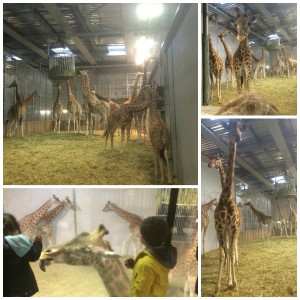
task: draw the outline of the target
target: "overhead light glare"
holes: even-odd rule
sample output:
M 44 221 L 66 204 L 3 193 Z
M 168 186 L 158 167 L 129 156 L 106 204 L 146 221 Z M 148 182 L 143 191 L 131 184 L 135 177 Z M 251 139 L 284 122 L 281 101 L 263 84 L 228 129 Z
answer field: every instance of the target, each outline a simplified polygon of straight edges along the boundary
M 108 45 L 108 51 L 109 51 L 107 55 L 112 56 L 120 56 L 124 55 L 123 56 L 127 54 L 126 52 L 125 45 L 121 44 L 110 44 L 112 45 Z
M 269 40 L 274 40 L 279 39 L 279 36 L 275 33 L 273 34 L 271 34 L 268 36 Z
M 138 18 L 142 20 L 146 20 L 150 19 L 154 17 L 157 17 L 161 15 L 163 11 L 163 5 L 160 3 L 142 3 L 144 4 L 139 4 L 136 11 Z
M 136 53 L 136 58 L 135 60 L 137 65 L 144 63 L 144 61 L 150 58 L 151 56 L 151 51 L 153 47 L 155 44 L 153 40 L 145 37 L 141 37 L 136 41 L 135 45 Z

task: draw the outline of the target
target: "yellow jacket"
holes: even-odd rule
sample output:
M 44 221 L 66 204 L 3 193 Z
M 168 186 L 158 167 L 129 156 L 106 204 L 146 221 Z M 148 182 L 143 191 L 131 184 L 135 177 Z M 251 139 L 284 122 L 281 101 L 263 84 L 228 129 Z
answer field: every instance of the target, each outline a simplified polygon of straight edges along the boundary
M 164 297 L 167 293 L 169 284 L 168 279 L 168 274 L 170 270 L 176 263 L 176 257 L 175 259 L 175 263 L 169 268 L 160 263 L 148 250 L 144 250 L 140 252 L 135 260 L 135 264 L 133 269 L 132 282 L 130 293 L 131 297 L 135 296 L 142 297 Z

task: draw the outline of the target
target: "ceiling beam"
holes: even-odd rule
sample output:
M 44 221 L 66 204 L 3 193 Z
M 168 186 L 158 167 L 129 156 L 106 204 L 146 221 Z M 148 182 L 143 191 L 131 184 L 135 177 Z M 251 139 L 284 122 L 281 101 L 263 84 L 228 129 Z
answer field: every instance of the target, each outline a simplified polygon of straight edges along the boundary
M 291 174 L 295 180 L 296 182 L 297 180 L 297 170 L 293 161 L 292 157 L 285 140 L 277 120 L 273 119 L 269 119 L 266 121 L 265 119 L 265 124 L 272 136 L 276 144 L 284 159 Z
M 214 144 L 223 151 L 227 154 L 229 154 L 229 147 L 215 135 L 207 128 L 202 124 L 201 125 L 201 132 L 202 134 L 206 139 Z M 240 157 L 236 154 L 236 162 L 254 176 L 266 186 L 270 189 L 275 190 L 275 187 L 264 177 L 260 174 L 254 169 L 246 162 Z
M 57 6 L 56 4 L 44 3 L 43 5 L 48 11 L 51 15 L 59 24 L 66 32 L 66 33 L 70 35 L 70 39 L 72 39 L 79 50 L 87 61 L 92 65 L 97 65 L 96 61 L 82 41 L 82 40 L 73 33 L 73 30 L 69 23 L 66 21 L 65 17 Z
M 29 41 L 7 26 L 6 24 L 3 24 L 3 31 L 24 45 L 43 58 L 47 60 L 48 60 L 48 56 L 43 50 L 39 48 Z

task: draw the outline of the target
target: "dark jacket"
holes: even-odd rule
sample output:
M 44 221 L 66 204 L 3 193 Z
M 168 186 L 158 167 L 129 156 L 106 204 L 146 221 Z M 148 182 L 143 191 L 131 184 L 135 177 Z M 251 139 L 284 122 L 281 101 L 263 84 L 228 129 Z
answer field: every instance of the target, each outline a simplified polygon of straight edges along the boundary
M 34 295 L 38 290 L 37 283 L 33 272 L 30 266 L 29 262 L 37 261 L 39 259 L 42 249 L 42 243 L 39 241 L 32 242 L 25 236 L 21 234 L 14 236 L 6 236 L 3 240 L 3 297 L 26 297 Z

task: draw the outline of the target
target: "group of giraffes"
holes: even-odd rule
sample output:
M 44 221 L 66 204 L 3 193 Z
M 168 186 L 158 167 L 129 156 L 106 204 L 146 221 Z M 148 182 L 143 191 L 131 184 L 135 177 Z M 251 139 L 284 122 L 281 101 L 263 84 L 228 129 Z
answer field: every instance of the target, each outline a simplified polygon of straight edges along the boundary
M 202 241 L 202 249 L 204 257 L 205 255 L 205 237 L 209 222 L 209 210 L 214 205 L 216 206 L 214 214 L 215 227 L 219 244 L 219 250 L 220 256 L 218 282 L 215 291 L 215 296 L 219 295 L 220 289 L 223 265 L 226 264 L 228 277 L 228 288 L 238 290 L 237 282 L 235 272 L 235 267 L 238 263 L 238 240 L 242 223 L 242 218 L 241 206 L 249 206 L 253 213 L 257 216 L 261 229 L 263 239 L 263 225 L 268 225 L 268 238 L 273 228 L 273 218 L 264 214 L 258 210 L 249 202 L 242 205 L 240 204 L 236 205 L 233 194 L 233 186 L 235 170 L 236 144 L 242 141 L 242 132 L 246 129 L 241 120 L 234 120 L 230 119 L 229 124 L 221 120 L 223 127 L 228 131 L 229 139 L 229 153 L 226 176 L 222 161 L 222 157 L 218 154 L 213 155 L 208 163 L 208 167 L 218 169 L 220 175 L 222 191 L 219 200 L 213 199 L 207 203 L 201 206 L 201 233 L 203 230 Z M 290 235 L 292 235 L 294 228 L 296 236 L 297 220 L 297 215 L 289 200 L 290 220 Z M 280 236 L 284 228 L 287 237 L 287 231 L 286 227 L 287 221 L 280 208 L 277 198 L 275 198 L 278 206 L 281 230 Z
M 253 55 L 249 46 L 248 39 L 251 25 L 257 21 L 255 17 L 250 18 L 246 9 L 244 14 L 240 12 L 239 8 L 236 8 L 237 18 L 236 16 L 235 24 L 237 28 L 237 39 L 239 42 L 239 46 L 233 55 L 225 42 L 225 32 L 218 35 L 224 47 L 226 54 L 225 65 L 227 89 L 228 87 L 228 74 L 231 73 L 231 81 L 233 91 L 236 87 L 240 95 L 243 82 L 245 83 L 245 89 L 248 94 L 250 91 L 250 81 L 252 77 L 252 63 L 254 59 L 256 63 L 253 79 L 257 79 L 258 71 L 262 70 L 264 79 L 266 76 L 266 66 L 265 49 L 262 47 L 262 55 L 260 59 L 256 59 Z M 217 98 L 219 102 L 221 99 L 221 80 L 224 67 L 224 63 L 214 48 L 211 37 L 209 32 L 208 36 L 209 42 L 209 59 L 210 67 L 211 89 L 211 100 L 213 97 L 213 75 L 215 75 L 217 91 Z M 277 63 L 272 68 L 269 74 L 283 76 L 286 70 L 288 78 L 292 73 L 296 73 L 297 61 L 287 54 L 286 48 L 282 45 L 281 48 L 284 56 L 284 60 L 281 59 L 277 51 L 276 55 L 277 57 Z

